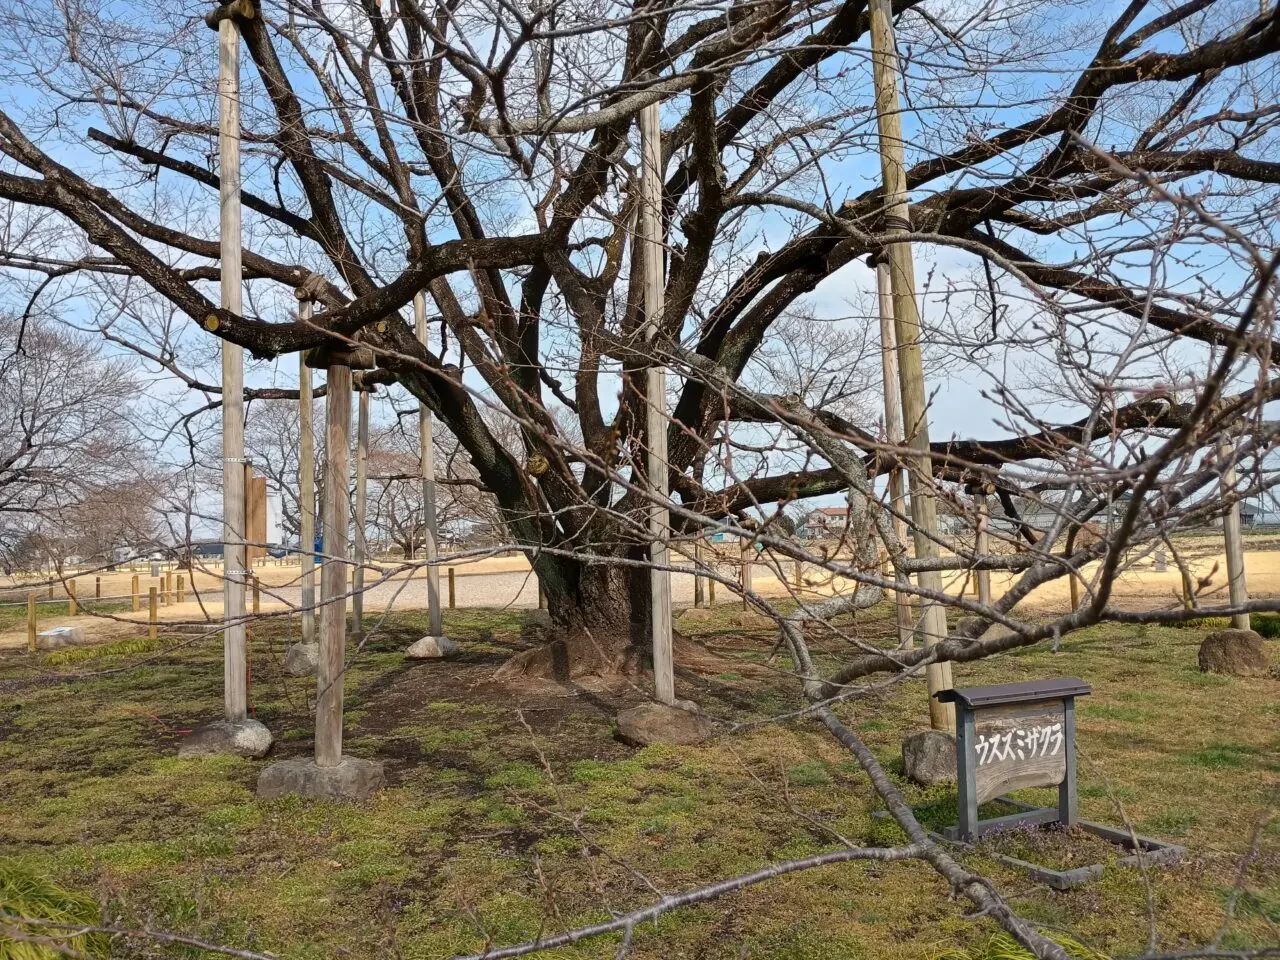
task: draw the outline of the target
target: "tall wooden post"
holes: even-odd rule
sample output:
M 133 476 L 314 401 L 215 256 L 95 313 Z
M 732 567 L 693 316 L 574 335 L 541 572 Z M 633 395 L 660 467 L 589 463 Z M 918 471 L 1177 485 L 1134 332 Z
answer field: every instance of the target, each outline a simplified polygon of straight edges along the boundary
M 349 499 L 349 439 L 351 415 L 351 368 L 332 364 L 327 368 L 325 489 L 324 542 L 325 559 L 321 575 L 320 645 L 317 676 L 317 699 L 315 745 L 315 759 L 318 766 L 334 766 L 342 761 L 343 682 L 346 612 Z
M 703 550 L 703 539 L 699 536 L 694 543 L 694 607 L 705 607 L 704 592 L 704 579 L 698 572 L 702 564 Z
M 27 598 L 27 644 L 29 653 L 34 653 L 37 648 L 37 625 L 38 621 L 37 606 L 37 594 L 29 591 Z
M 363 633 L 363 611 L 364 565 L 366 558 L 366 545 L 365 532 L 367 497 L 367 474 L 370 390 L 361 385 L 358 394 L 357 438 L 354 522 L 353 541 L 354 551 L 351 627 L 351 632 L 360 637 Z
M 439 572 L 436 564 L 438 557 L 438 535 L 436 511 L 436 485 L 434 473 L 433 425 L 431 412 L 425 403 L 419 402 L 419 417 L 420 471 L 422 479 L 422 496 L 425 526 L 425 549 L 428 566 L 427 570 L 429 635 L 435 637 L 443 637 L 443 626 L 440 602 Z M 424 345 L 427 341 L 427 328 L 424 296 L 420 291 L 414 298 L 415 325 L 417 337 Z
M 1239 500 L 1235 492 L 1236 478 L 1234 446 L 1224 439 L 1218 446 L 1218 458 L 1224 465 L 1221 477 L 1221 493 L 1229 504 L 1223 520 L 1229 599 L 1232 606 L 1241 606 L 1249 601 L 1246 581 Z M 1232 615 L 1232 625 L 1237 629 L 1251 630 L 1251 619 L 1249 613 L 1245 612 Z
M 885 439 L 895 448 L 901 447 L 904 441 L 901 405 L 901 393 L 890 268 L 887 256 L 872 256 L 868 262 L 875 268 L 881 349 Z M 906 511 L 906 479 L 903 469 L 895 463 L 889 471 L 888 480 L 893 529 L 899 543 L 905 544 L 907 538 Z M 910 592 L 898 589 L 895 593 L 895 612 L 900 648 L 911 649 L 914 645 L 914 622 Z M 895 581 L 909 585 L 909 575 L 895 572 Z
M 988 491 L 985 484 L 975 494 L 977 513 L 977 526 L 975 542 L 976 553 L 980 556 L 985 556 L 990 552 L 989 533 L 989 510 Z M 990 570 L 980 568 L 977 572 L 978 598 L 980 603 L 989 605 L 991 601 L 991 577 Z
M 95 600 L 100 599 L 101 597 L 101 576 L 95 576 Z
M 450 609 L 456 608 L 456 590 L 455 567 L 449 567 L 447 576 L 448 588 L 448 605 Z
M 158 591 L 157 586 L 153 585 L 149 587 L 149 608 L 148 631 L 148 638 L 153 640 L 157 638 L 158 608 Z
M 77 613 L 77 589 L 75 579 L 67 580 L 66 589 L 68 597 L 68 616 L 75 616 Z
M 222 340 L 222 412 L 224 584 L 224 711 L 226 720 L 235 723 L 247 718 L 247 652 L 244 620 L 246 563 L 245 528 L 243 359 L 241 346 Z M 218 23 L 219 74 L 220 274 L 221 307 L 237 316 L 242 310 L 240 155 L 239 27 L 233 17 L 226 17 Z
M 306 644 L 315 642 L 315 499 L 313 409 L 312 376 L 304 355 L 299 352 L 299 491 L 301 603 L 301 641 Z M 310 298 L 300 300 L 299 317 L 304 323 L 311 320 L 313 306 Z
M 913 453 L 910 480 L 910 506 L 917 559 L 924 561 L 938 558 L 936 502 L 932 478 L 925 384 L 919 341 L 920 321 L 915 295 L 914 267 L 910 243 L 900 241 L 887 246 L 893 301 L 893 315 L 898 348 L 899 373 L 906 444 Z M 884 232 L 903 233 L 911 231 L 897 81 L 898 70 L 890 0 L 870 0 L 872 63 L 884 196 Z M 952 686 L 950 662 L 926 667 L 932 728 L 955 733 L 954 706 L 939 702 L 933 695 Z M 926 648 L 938 644 L 947 634 L 945 609 L 937 601 L 921 597 L 921 630 Z M 940 570 L 921 571 L 916 579 L 920 588 L 941 595 L 943 587 Z
M 740 569 L 741 597 L 742 607 L 745 612 L 750 607 L 749 596 L 753 589 L 753 566 L 752 559 L 749 554 L 749 544 L 744 543 L 741 548 L 740 559 Z
M 131 607 L 132 611 L 136 612 L 140 610 L 140 580 L 138 574 L 133 574 L 131 580 Z
M 665 392 L 665 368 L 657 356 L 650 354 L 646 378 L 646 426 L 647 448 L 646 477 L 649 499 L 651 625 L 656 699 L 665 704 L 675 704 L 673 662 L 670 582 L 669 563 L 669 538 L 667 423 Z M 653 103 L 641 109 L 639 120 L 641 139 L 641 201 L 638 222 L 643 267 L 646 338 L 656 352 L 664 306 L 665 286 L 662 217 L 662 181 L 661 134 L 658 105 Z

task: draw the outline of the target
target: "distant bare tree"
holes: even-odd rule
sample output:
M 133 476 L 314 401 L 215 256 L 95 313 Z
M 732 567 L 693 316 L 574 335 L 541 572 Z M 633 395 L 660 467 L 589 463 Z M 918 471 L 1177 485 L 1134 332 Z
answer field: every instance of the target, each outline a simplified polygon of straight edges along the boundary
M 107 355 L 101 339 L 74 332 L 51 321 L 0 316 L 0 560 L 6 567 L 38 561 L 59 564 L 69 555 L 108 557 L 111 547 L 147 538 L 154 529 L 155 492 L 147 455 L 129 415 L 139 389 L 131 361 Z

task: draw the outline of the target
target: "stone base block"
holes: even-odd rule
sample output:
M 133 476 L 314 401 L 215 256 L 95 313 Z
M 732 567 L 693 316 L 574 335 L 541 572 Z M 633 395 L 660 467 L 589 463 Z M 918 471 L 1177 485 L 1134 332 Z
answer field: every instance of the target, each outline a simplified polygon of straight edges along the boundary
M 645 746 L 658 743 L 678 745 L 690 745 L 702 742 L 710 738 L 714 731 L 713 722 L 698 713 L 696 705 L 689 701 L 680 700 L 675 706 L 652 702 L 643 703 L 620 712 L 617 717 L 617 734 L 623 740 L 634 745 Z
M 316 799 L 333 800 L 365 800 L 385 786 L 383 763 L 344 755 L 339 764 L 332 766 L 319 766 L 312 758 L 300 758 L 281 761 L 266 767 L 259 776 L 257 790 L 259 797 L 266 799 L 293 794 Z
M 310 643 L 298 642 L 291 646 L 287 652 L 282 665 L 284 671 L 292 676 L 299 677 L 313 676 L 317 674 L 319 655 L 319 644 L 314 642 Z
M 455 656 L 458 652 L 458 646 L 447 637 L 427 635 L 416 641 L 405 650 L 405 658 L 412 660 L 445 659 Z
M 234 754 L 244 757 L 257 759 L 267 755 L 273 743 L 273 737 L 265 725 L 255 720 L 248 719 L 234 722 L 224 720 L 214 722 L 193 731 L 184 738 L 179 748 L 178 757 L 187 758 L 220 754 Z

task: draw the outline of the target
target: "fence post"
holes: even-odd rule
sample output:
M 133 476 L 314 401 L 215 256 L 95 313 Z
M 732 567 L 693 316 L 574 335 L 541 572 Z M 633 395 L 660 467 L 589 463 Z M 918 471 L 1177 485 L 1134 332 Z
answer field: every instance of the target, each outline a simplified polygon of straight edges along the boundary
M 27 608 L 28 634 L 27 638 L 28 646 L 28 652 L 33 653 L 36 651 L 37 639 L 37 597 L 35 592 L 29 592 L 27 599 Z
M 101 576 L 95 576 L 95 600 L 101 598 Z
M 745 545 L 741 555 L 741 565 L 740 580 L 742 591 L 742 607 L 744 611 L 749 609 L 749 603 L 748 596 L 752 591 L 752 567 L 751 558 L 748 553 Z
M 183 603 L 185 596 L 185 576 L 180 574 L 177 576 L 176 589 L 176 599 L 178 603 Z
M 75 616 L 77 612 L 76 581 L 72 579 L 67 581 L 66 587 L 68 598 L 68 616 Z
M 260 582 L 256 575 L 252 575 L 252 613 L 256 615 L 260 613 Z
M 149 587 L 149 615 L 148 638 L 153 640 L 157 638 L 158 607 L 158 594 L 157 587 L 153 585 Z
M 456 606 L 456 597 L 455 568 L 450 566 L 447 570 L 448 586 L 448 607 L 453 610 Z
M 716 580 L 712 577 L 708 577 L 706 580 L 707 586 L 707 604 L 708 608 L 713 608 L 716 602 L 715 591 Z
M 132 605 L 132 611 L 136 612 L 140 610 L 139 579 L 139 574 L 133 574 L 131 583 Z

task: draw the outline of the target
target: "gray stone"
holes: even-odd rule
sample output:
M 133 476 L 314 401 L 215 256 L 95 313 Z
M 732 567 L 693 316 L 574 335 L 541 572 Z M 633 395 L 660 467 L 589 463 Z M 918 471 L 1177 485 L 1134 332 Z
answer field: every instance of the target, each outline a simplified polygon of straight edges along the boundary
M 1198 663 L 1201 671 L 1240 676 L 1268 676 L 1271 664 L 1270 657 L 1261 636 L 1252 630 L 1226 629 L 1211 634 L 1201 643 L 1198 653 Z
M 67 646 L 82 644 L 86 642 L 86 637 L 82 628 L 78 626 L 61 626 L 37 633 L 36 649 L 45 650 L 52 650 Z
M 754 629 L 763 628 L 771 628 L 777 626 L 776 621 L 770 617 L 754 611 L 744 611 L 734 617 L 733 622 L 735 626 Z
M 956 744 L 952 735 L 942 731 L 926 730 L 911 735 L 902 742 L 902 754 L 906 776 L 913 782 L 922 786 L 930 786 L 941 783 L 956 782 Z
M 290 647 L 285 656 L 282 667 L 285 672 L 296 677 L 314 676 L 318 672 L 319 644 L 314 642 L 310 643 L 298 642 Z
M 187 758 L 231 753 L 244 757 L 257 759 L 267 755 L 273 744 L 273 737 L 265 725 L 255 720 L 247 719 L 236 722 L 222 720 L 211 723 L 194 730 L 183 739 L 177 756 Z
M 365 800 L 385 786 L 383 763 L 344 755 L 338 765 L 323 767 L 310 758 L 298 758 L 277 762 L 263 769 L 258 779 L 257 790 L 259 797 L 267 799 L 293 794 L 322 800 Z
M 687 701 L 678 701 L 678 705 L 673 706 L 652 702 L 643 703 L 620 712 L 617 717 L 617 733 L 621 739 L 634 745 L 645 746 L 657 743 L 688 745 L 699 743 L 711 738 L 714 728 L 710 720 L 696 712 L 696 706 Z
M 406 649 L 405 654 L 406 659 L 414 660 L 445 659 L 455 656 L 458 652 L 458 646 L 447 637 L 427 635 L 416 641 Z

